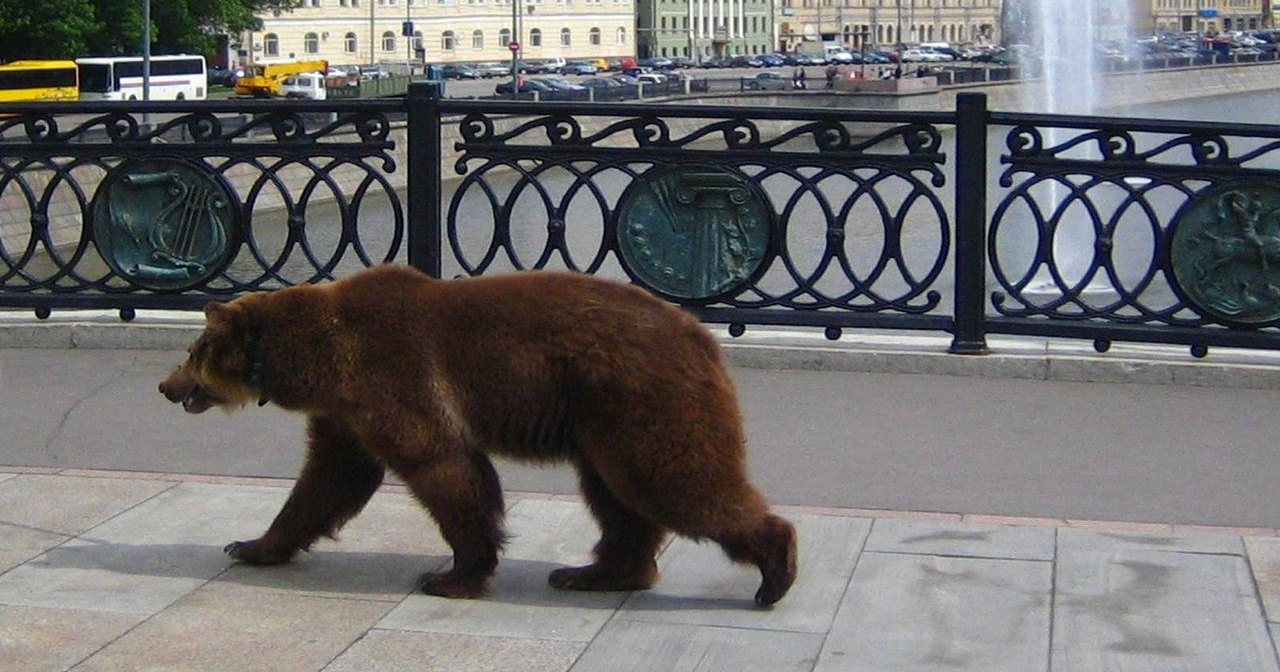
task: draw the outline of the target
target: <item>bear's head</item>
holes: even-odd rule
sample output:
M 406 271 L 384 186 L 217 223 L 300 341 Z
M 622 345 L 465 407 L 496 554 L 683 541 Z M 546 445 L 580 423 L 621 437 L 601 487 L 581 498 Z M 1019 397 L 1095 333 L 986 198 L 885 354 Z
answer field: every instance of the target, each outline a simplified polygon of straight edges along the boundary
M 258 399 L 260 404 L 265 403 L 261 390 L 260 364 L 257 360 L 257 332 L 251 312 L 251 301 L 240 299 L 230 303 L 211 303 L 205 306 L 206 328 L 188 349 L 188 359 L 159 384 L 159 391 L 172 403 L 180 403 L 188 413 L 202 413 L 214 406 L 230 411 L 240 407 L 252 400 Z

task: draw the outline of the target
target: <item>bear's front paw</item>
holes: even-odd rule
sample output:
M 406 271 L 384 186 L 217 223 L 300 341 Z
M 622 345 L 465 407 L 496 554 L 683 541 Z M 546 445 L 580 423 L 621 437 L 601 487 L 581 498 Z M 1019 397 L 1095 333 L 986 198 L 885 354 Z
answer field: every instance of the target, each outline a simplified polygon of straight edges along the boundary
M 292 554 L 288 554 L 271 551 L 259 539 L 250 541 L 234 541 L 223 548 L 224 552 L 235 560 L 249 564 L 260 565 L 270 565 L 281 564 L 289 561 Z

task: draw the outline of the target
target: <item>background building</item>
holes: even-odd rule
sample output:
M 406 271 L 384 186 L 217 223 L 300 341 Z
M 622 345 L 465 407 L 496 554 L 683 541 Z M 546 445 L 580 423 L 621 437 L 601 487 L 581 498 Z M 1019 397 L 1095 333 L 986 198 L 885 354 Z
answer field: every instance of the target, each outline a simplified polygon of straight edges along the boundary
M 1269 19 L 1272 9 L 1270 0 L 1150 0 L 1150 12 L 1154 32 L 1192 32 L 1212 34 L 1227 31 L 1259 29 L 1271 25 Z
M 768 53 L 773 50 L 773 0 L 638 0 L 636 21 L 638 38 L 637 53 L 640 57 L 680 56 L 697 59 L 713 56 L 725 57 Z
M 1001 0 L 776 0 L 778 4 L 778 50 L 788 52 L 797 50 L 802 42 L 823 42 L 851 48 L 874 47 L 891 48 L 898 43 L 947 42 L 958 44 L 991 44 L 999 42 Z
M 301 6 L 286 14 L 262 16 L 263 30 L 248 33 L 241 38 L 240 62 L 270 58 L 324 59 L 334 64 L 486 62 L 510 60 L 509 44 L 515 39 L 522 46 L 522 59 L 612 57 L 635 55 L 636 43 L 634 0 L 522 0 L 514 8 L 511 0 L 302 0 Z M 405 23 L 412 23 L 412 36 L 404 36 Z

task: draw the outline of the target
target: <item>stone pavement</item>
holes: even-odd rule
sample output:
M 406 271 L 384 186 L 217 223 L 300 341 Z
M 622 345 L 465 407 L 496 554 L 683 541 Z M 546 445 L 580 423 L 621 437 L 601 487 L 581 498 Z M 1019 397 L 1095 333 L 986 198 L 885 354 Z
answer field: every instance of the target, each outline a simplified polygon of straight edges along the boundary
M 447 565 L 448 551 L 426 515 L 400 487 L 387 485 L 335 541 L 326 540 L 288 566 L 265 568 L 234 564 L 220 550 L 227 541 L 254 536 L 265 528 L 288 493 L 289 480 L 0 467 L 0 670 L 171 670 L 540 672 L 563 671 L 884 671 L 933 670 L 1095 672 L 1138 670 L 1261 672 L 1278 670 L 1272 630 L 1280 626 L 1280 538 L 1273 529 L 1217 529 L 1111 523 L 1074 525 L 1064 521 L 789 507 L 780 510 L 797 524 L 801 546 L 799 579 L 790 594 L 770 611 L 752 607 L 757 573 L 731 563 L 714 547 L 675 539 L 661 555 L 662 579 L 654 589 L 627 595 L 556 592 L 545 581 L 551 568 L 587 560 L 595 525 L 574 496 L 510 494 L 507 519 L 514 535 L 487 598 L 457 602 L 413 592 L 416 574 Z

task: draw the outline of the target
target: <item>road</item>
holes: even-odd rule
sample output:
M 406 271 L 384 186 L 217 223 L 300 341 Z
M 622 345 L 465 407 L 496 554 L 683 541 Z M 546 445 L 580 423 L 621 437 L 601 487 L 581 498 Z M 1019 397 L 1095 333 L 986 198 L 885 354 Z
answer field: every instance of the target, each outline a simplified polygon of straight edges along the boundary
M 1280 524 L 1280 499 L 1274 497 L 1274 475 L 1280 472 L 1280 455 L 1270 443 L 1280 432 L 1273 391 L 1154 385 L 1079 383 L 937 376 L 737 369 L 733 370 L 746 420 L 749 459 L 753 477 L 774 503 L 1090 519 L 1274 527 Z M 87 350 L 0 350 L 0 381 L 7 401 L 0 408 L 0 464 L 281 477 L 295 477 L 303 454 L 301 419 L 270 406 L 248 408 L 231 417 L 215 412 L 191 417 L 162 399 L 155 386 L 184 356 L 182 352 Z M 498 467 L 507 488 L 520 491 L 575 492 L 575 480 L 566 468 L 532 468 L 501 461 Z

